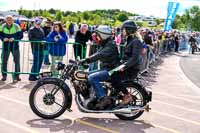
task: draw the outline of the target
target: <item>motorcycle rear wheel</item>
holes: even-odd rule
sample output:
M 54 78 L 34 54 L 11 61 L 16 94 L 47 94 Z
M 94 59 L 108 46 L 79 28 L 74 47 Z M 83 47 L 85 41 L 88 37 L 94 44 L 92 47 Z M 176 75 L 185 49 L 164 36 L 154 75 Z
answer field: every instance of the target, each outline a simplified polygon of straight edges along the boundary
M 145 90 L 143 88 L 142 89 L 140 85 L 133 83 L 128 83 L 127 85 L 126 83 L 126 88 L 127 88 L 129 92 L 133 97 L 138 97 L 136 98 L 140 97 L 141 99 L 141 104 L 136 106 L 140 106 L 142 107 L 146 105 L 145 94 Z M 143 110 L 139 111 L 135 112 L 137 113 L 127 114 L 115 114 L 115 116 L 122 120 L 134 120 L 140 117 L 144 112 Z M 130 92 L 132 91 L 133 93 Z M 138 103 L 133 103 L 136 104 Z

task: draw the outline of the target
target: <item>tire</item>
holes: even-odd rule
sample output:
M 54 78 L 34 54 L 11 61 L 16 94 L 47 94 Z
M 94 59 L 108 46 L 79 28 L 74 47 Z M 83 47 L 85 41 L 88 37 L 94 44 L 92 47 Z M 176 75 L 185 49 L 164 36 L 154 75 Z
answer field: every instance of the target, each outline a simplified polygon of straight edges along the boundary
M 31 92 L 29 98 L 29 103 L 32 110 L 36 115 L 44 119 L 53 119 L 58 117 L 63 114 L 66 110 L 66 109 L 70 109 L 72 104 L 72 96 L 71 92 L 69 88 L 65 83 L 65 82 L 59 79 L 53 78 L 45 78 L 47 79 L 43 79 L 39 81 L 38 82 L 34 87 Z M 46 84 L 50 84 L 58 86 L 60 90 L 61 90 L 64 95 L 65 99 L 64 97 L 64 102 L 62 103 L 64 103 L 60 110 L 56 113 L 52 115 L 48 115 L 40 112 L 35 105 L 34 99 L 35 94 L 41 86 L 42 86 Z
M 127 87 L 125 88 L 130 87 L 135 88 L 140 94 L 142 96 L 143 100 L 143 106 L 147 105 L 146 104 L 146 95 L 147 97 L 146 91 L 143 87 L 142 89 L 142 86 L 138 84 L 133 82 L 128 82 L 130 83 L 123 84 Z M 115 114 L 115 116 L 122 120 L 128 120 L 129 121 L 134 120 L 140 117 L 144 112 L 145 111 L 140 111 L 134 115 L 128 116 L 124 114 Z

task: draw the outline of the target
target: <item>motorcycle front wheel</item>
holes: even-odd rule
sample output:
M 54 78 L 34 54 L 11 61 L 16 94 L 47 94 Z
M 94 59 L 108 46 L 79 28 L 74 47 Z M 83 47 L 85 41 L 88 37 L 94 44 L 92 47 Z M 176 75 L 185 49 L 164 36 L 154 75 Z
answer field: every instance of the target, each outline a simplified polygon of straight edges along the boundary
M 49 80 L 45 80 L 36 84 L 32 90 L 29 97 L 29 103 L 32 110 L 36 115 L 42 118 L 47 119 L 53 119 L 58 117 L 64 113 L 66 109 L 70 108 L 72 103 L 72 97 L 70 89 L 66 90 L 66 84 L 62 84 L 57 80 L 51 79 Z

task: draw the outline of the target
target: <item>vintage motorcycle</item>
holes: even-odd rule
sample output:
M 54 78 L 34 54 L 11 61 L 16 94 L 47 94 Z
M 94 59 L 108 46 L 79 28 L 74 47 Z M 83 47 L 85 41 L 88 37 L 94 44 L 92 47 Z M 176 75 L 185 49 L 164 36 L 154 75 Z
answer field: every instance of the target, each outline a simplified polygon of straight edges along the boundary
M 93 95 L 92 90 L 88 82 L 87 78 L 89 73 L 83 70 L 82 70 L 85 65 L 80 69 L 80 64 L 76 61 L 70 60 L 67 65 L 60 63 L 59 62 L 57 66 L 57 70 L 61 72 L 60 78 L 53 77 L 51 72 L 41 73 L 41 78 L 34 87 L 31 92 L 29 98 L 29 103 L 32 110 L 36 115 L 42 118 L 47 119 L 53 119 L 58 117 L 64 113 L 67 109 L 71 113 L 72 97 L 72 91 L 74 91 L 75 96 L 75 100 L 79 110 L 85 113 L 111 113 L 115 115 L 119 118 L 123 120 L 133 120 L 141 116 L 145 110 L 148 111 L 150 110 L 148 102 L 149 104 L 150 100 L 151 102 L 152 92 L 148 91 L 134 79 L 128 79 L 123 81 L 124 85 L 132 96 L 133 101 L 127 105 L 121 105 L 123 94 L 121 93 L 116 93 L 116 90 L 114 89 L 109 81 L 105 82 L 102 82 L 104 88 L 108 96 L 112 97 L 113 101 L 110 106 L 103 110 L 99 110 L 95 109 L 96 101 L 90 103 L 90 108 L 84 106 L 84 102 Z M 119 67 L 110 71 L 109 74 L 113 73 L 122 66 Z M 72 83 L 69 86 L 66 82 Z

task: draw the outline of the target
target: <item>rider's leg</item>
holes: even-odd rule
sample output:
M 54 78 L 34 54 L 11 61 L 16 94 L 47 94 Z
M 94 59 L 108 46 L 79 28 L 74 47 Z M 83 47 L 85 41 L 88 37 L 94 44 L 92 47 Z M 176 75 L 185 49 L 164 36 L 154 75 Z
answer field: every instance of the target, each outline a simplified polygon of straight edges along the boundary
M 109 79 L 108 71 L 107 70 L 103 70 L 101 71 L 100 71 L 93 73 L 89 75 L 88 80 L 90 84 L 93 88 L 95 92 L 97 97 L 100 98 L 105 96 L 106 95 L 104 89 L 101 84 L 100 82 L 105 81 Z
M 106 108 L 111 105 L 113 100 L 112 99 L 111 97 L 106 96 L 106 95 L 105 91 L 100 82 L 108 80 L 110 78 L 107 70 L 103 70 L 101 71 L 100 71 L 90 74 L 88 78 L 89 83 L 90 83 L 94 90 L 98 99 L 98 103 L 96 105 L 96 109 L 98 110 L 102 110 Z

